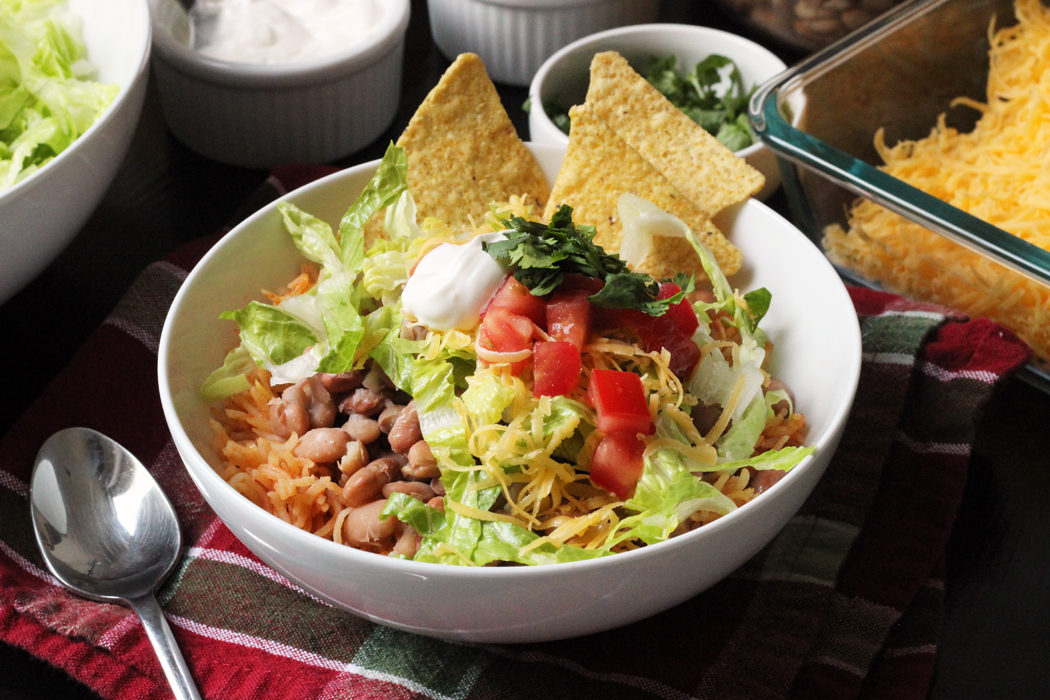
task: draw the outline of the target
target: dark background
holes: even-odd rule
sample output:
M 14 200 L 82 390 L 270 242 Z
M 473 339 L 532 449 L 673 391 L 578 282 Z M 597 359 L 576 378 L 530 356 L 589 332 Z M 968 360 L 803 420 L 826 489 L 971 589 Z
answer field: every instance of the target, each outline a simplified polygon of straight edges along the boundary
M 1002 388 L 981 421 L 964 502 L 949 548 L 948 605 L 932 699 L 1050 698 L 1050 397 L 1017 380 Z M 267 178 L 267 171 L 227 167 L 197 155 L 176 142 L 164 124 L 157 97 L 151 83 L 141 120 L 129 153 L 105 199 L 78 237 L 42 275 L 0 308 L 0 363 L 5 377 L 0 412 L 0 435 L 5 432 L 67 363 L 88 335 L 100 324 L 143 268 L 182 244 L 215 231 L 232 219 L 241 203 Z M 396 138 L 449 63 L 431 42 L 425 1 L 413 0 L 399 113 L 390 129 L 374 145 L 335 164 L 348 166 L 380 157 L 386 144 Z M 98 697 L 60 671 L 18 649 L 0 644 L 0 700 L 65 698 L 75 700 Z M 756 34 L 706 0 L 663 0 L 660 20 L 720 27 L 762 42 L 791 65 L 805 54 Z M 498 86 L 504 105 L 524 139 L 528 135 L 526 114 L 520 109 L 528 89 Z M 786 215 L 784 196 L 779 192 L 768 204 Z

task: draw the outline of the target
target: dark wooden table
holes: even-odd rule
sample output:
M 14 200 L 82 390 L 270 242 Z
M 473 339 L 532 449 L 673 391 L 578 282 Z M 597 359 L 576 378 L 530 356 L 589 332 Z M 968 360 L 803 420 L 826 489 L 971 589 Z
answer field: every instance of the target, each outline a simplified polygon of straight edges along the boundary
M 940 700 L 1050 698 L 1050 397 L 1017 380 L 1002 389 L 982 418 L 965 499 L 949 548 L 948 607 L 931 697 Z M 4 400 L 0 402 L 0 434 L 4 434 L 70 359 L 92 330 L 100 324 L 143 267 L 186 242 L 215 231 L 233 216 L 239 204 L 265 180 L 267 172 L 223 166 L 199 156 L 175 141 L 165 126 L 152 85 L 130 152 L 99 209 L 71 245 L 42 275 L 0 308 L 0 366 L 4 375 Z M 399 115 L 388 132 L 372 146 L 336 164 L 347 166 L 381 157 L 385 143 L 395 140 L 448 63 L 431 42 L 425 1 L 413 0 Z M 95 694 L 58 670 L 16 648 L 0 644 L 0 699 L 95 699 Z M 791 64 L 803 55 L 755 35 L 703 0 L 663 0 L 662 20 L 719 27 L 762 41 Z M 520 108 L 528 90 L 499 86 L 503 102 L 523 137 L 527 137 L 526 115 Z M 782 213 L 787 210 L 781 194 L 769 202 Z

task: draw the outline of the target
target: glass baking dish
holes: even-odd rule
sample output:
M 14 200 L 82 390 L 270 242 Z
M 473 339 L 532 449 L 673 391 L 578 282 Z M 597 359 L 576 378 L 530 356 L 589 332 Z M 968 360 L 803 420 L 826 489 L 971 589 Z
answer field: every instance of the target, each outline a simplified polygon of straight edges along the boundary
M 875 167 L 882 163 L 873 141 L 878 128 L 884 129 L 886 145 L 927 136 L 941 114 L 945 114 L 947 125 L 965 133 L 973 129 L 979 113 L 966 107 L 950 108 L 951 101 L 961 95 L 983 103 L 987 98 L 989 27 L 994 16 L 996 28 L 1016 25 L 1013 0 L 913 0 L 900 5 L 850 35 L 815 54 L 760 87 L 750 105 L 750 119 L 757 134 L 779 157 L 786 194 L 795 221 L 825 252 L 824 229 L 836 224 L 847 228 L 847 212 L 859 194 L 1043 286 L 1050 286 L 1050 253 L 918 189 Z M 1024 374 L 1025 379 L 1050 392 L 1050 365 L 1036 359 Z M 894 289 L 892 279 L 881 285 L 837 263 L 840 275 L 852 283 Z M 800 92 L 806 108 L 797 128 L 792 126 L 783 109 L 786 102 L 800 103 Z

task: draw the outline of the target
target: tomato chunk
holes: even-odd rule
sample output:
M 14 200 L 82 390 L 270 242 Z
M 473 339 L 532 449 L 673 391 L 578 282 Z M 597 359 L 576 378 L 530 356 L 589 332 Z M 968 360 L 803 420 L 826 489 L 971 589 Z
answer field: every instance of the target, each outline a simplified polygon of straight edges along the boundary
M 665 315 L 671 319 L 678 330 L 686 337 L 691 337 L 699 326 L 699 322 L 689 302 L 684 298 L 677 304 L 669 307 Z M 658 295 L 658 299 L 668 299 L 682 291 L 678 284 L 668 283 L 661 283 Z
M 582 365 L 580 351 L 569 341 L 548 341 L 546 342 L 537 342 L 534 347 L 534 374 L 533 395 L 538 396 L 556 396 L 569 394 L 578 384 Z
M 586 291 L 591 295 L 595 294 L 603 289 L 605 284 L 603 280 L 577 273 L 567 273 L 557 291 Z
M 479 343 L 486 349 L 498 352 L 518 352 L 532 347 L 532 338 L 534 331 L 534 324 L 529 318 L 511 312 L 502 308 L 488 310 L 482 322 L 479 331 Z M 527 360 L 511 363 L 511 370 L 514 375 L 519 375 L 524 368 Z
M 645 391 L 639 376 L 631 372 L 595 369 L 591 373 L 588 395 L 596 411 L 597 425 L 598 430 L 606 434 L 617 433 L 625 433 L 633 436 L 638 433 L 650 434 L 654 432 Z
M 547 303 L 546 313 L 548 334 L 554 341 L 566 341 L 573 344 L 577 351 L 582 350 L 587 341 L 591 326 L 591 304 L 588 299 L 590 292 L 583 290 L 565 291 L 560 289 L 551 295 Z
M 508 276 L 487 306 L 485 312 L 499 308 L 506 309 L 512 313 L 527 317 L 542 328 L 546 323 L 546 304 L 542 298 L 534 296 L 526 286 L 515 279 L 512 274 Z
M 623 500 L 630 498 L 633 494 L 644 469 L 644 444 L 635 434 L 614 433 L 605 436 L 599 444 L 592 459 L 590 471 L 590 478 L 594 485 L 611 493 Z
M 699 361 L 701 353 L 699 348 L 691 337 L 683 336 L 679 334 L 672 334 L 662 340 L 659 346 L 667 349 L 670 355 L 669 369 L 684 382 L 688 381 Z

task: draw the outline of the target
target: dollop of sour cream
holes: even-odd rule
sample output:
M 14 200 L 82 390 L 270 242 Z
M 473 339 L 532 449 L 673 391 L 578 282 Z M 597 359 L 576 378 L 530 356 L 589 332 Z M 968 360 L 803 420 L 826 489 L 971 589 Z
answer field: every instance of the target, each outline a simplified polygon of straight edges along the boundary
M 204 55 L 233 62 L 264 64 L 286 63 L 320 57 L 349 49 L 364 40 L 381 19 L 383 10 L 378 0 L 196 0 L 190 12 L 194 48 Z
M 402 292 L 403 309 L 428 327 L 438 330 L 470 330 L 479 323 L 481 313 L 500 287 L 508 271 L 483 250 L 482 243 L 506 239 L 502 231 L 480 235 L 462 245 L 447 243 L 438 246 L 422 258 Z

